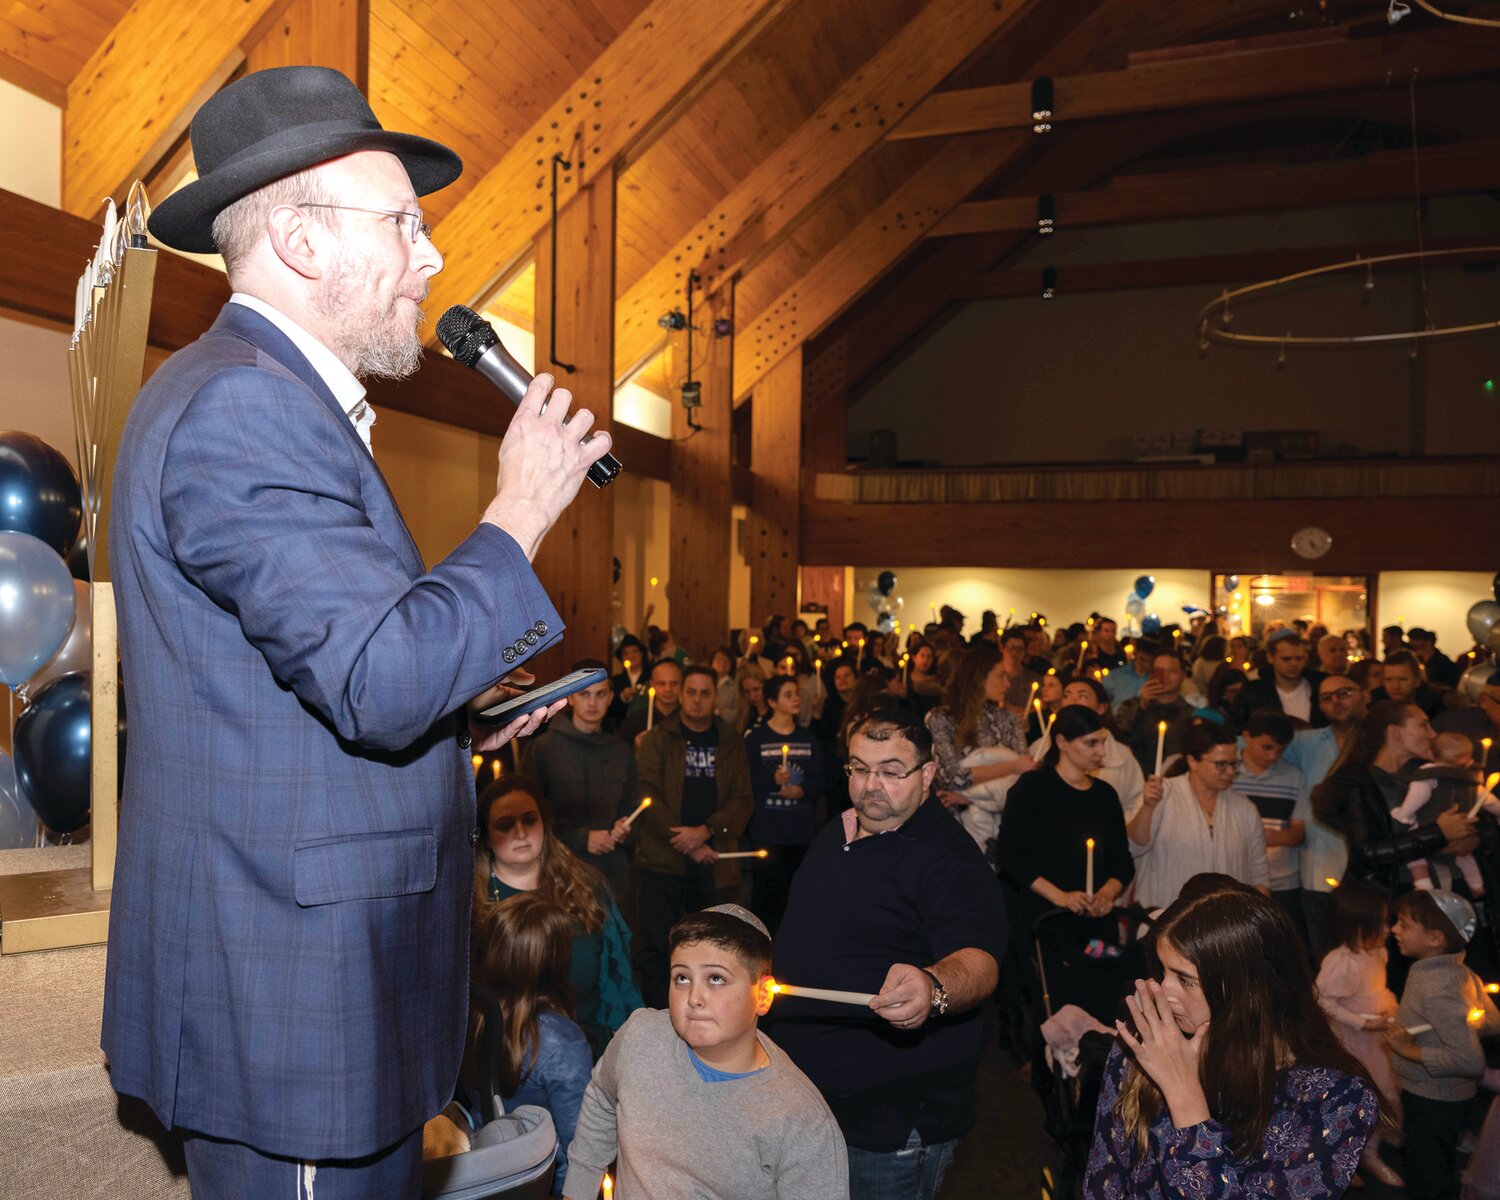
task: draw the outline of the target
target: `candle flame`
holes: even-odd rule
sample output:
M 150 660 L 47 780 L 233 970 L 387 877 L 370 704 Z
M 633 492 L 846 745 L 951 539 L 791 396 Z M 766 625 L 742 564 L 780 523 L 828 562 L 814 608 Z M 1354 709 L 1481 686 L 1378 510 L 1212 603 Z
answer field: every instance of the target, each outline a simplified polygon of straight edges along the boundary
M 1168 722 L 1164 721 L 1160 721 L 1158 725 L 1159 734 L 1160 733 L 1164 734 L 1166 731 Z
M 1485 991 L 1489 994 L 1493 995 L 1500 994 L 1500 983 L 1490 983 L 1485 985 Z
M 1480 745 L 1487 750 L 1492 746 L 1492 740 L 1489 736 L 1481 739 Z
M 476 771 L 483 765 L 483 756 L 480 754 L 474 754 L 472 757 L 472 763 L 473 767 Z
M 758 643 L 760 639 L 757 635 L 751 635 L 749 639 L 749 644 L 754 645 Z
M 1110 672 L 1108 668 L 1104 668 L 1102 672 L 1102 677 L 1107 677 Z
M 1040 720 L 1042 713 L 1042 703 L 1039 698 L 1033 701 L 1033 706 L 1038 717 Z
M 1340 880 L 1332 877 L 1325 877 L 1324 882 L 1331 888 L 1337 888 L 1340 884 Z
M 755 852 L 756 858 L 764 859 L 769 856 L 769 851 L 765 849 L 762 849 Z
M 789 752 L 789 744 L 782 744 L 782 751 L 784 756 Z
M 493 770 L 493 778 L 497 780 L 500 778 L 502 771 L 502 762 L 497 758 L 492 764 Z
M 658 585 L 658 577 L 652 576 L 650 579 L 650 586 L 654 587 Z
M 612 1197 L 614 1188 L 613 1181 L 610 1175 L 606 1173 L 603 1179 L 603 1196 L 608 1200 Z
M 768 977 L 765 986 L 767 991 L 773 995 L 779 995 L 783 990 L 783 985 L 776 981 L 772 978 Z
M 1248 661 L 1244 661 L 1242 665 L 1244 670 L 1248 672 L 1251 668 L 1251 663 Z
M 640 807 L 645 808 L 649 808 L 653 802 L 652 798 L 648 796 L 643 799 Z
M 1095 839 L 1089 837 L 1086 841 L 1086 848 L 1089 850 L 1093 850 L 1095 846 Z
M 1481 1007 L 1475 1007 L 1470 1009 L 1467 1015 L 1467 1023 L 1473 1026 L 1477 1026 L 1483 1024 L 1485 1017 L 1485 1010 Z
M 1055 676 L 1057 673 L 1057 669 L 1054 667 L 1048 669 L 1047 674 L 1050 676 Z
M 1486 779 L 1485 786 L 1486 791 L 1493 791 L 1500 782 L 1500 772 L 1494 772 Z
M 1081 642 L 1081 649 L 1086 650 L 1089 644 L 1088 640 L 1086 639 Z
M 648 689 L 648 698 L 654 699 L 656 694 L 656 690 L 654 686 L 650 686 Z

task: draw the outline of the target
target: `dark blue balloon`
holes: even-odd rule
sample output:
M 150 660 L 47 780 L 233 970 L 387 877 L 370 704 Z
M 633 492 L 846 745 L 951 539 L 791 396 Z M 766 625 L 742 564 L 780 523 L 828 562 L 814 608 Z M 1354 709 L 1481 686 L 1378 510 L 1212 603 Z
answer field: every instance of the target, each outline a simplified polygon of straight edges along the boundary
M 47 827 L 60 833 L 72 833 L 88 823 L 90 804 L 91 734 L 90 684 L 88 675 L 72 674 L 59 677 L 37 692 L 17 721 L 14 733 L 14 763 L 21 793 Z
M 88 537 L 86 533 L 80 533 L 66 559 L 70 572 L 74 578 L 82 582 L 87 583 L 91 581 L 91 573 L 88 555 Z
M 897 576 L 888 569 L 880 572 L 877 578 L 877 589 L 882 596 L 889 596 L 895 588 L 897 583 Z
M 1144 635 L 1151 636 L 1158 635 L 1162 629 L 1162 625 L 1158 615 L 1153 613 L 1144 617 L 1142 621 L 1142 631 Z
M 80 488 L 72 467 L 62 455 L 38 437 L 19 431 L 0 432 L 0 530 L 26 533 L 46 543 L 65 559 L 79 533 L 82 509 Z
M 1136 593 L 1143 598 L 1148 598 L 1154 589 L 1155 584 L 1154 577 L 1147 575 L 1142 575 L 1135 580 L 1134 589 Z

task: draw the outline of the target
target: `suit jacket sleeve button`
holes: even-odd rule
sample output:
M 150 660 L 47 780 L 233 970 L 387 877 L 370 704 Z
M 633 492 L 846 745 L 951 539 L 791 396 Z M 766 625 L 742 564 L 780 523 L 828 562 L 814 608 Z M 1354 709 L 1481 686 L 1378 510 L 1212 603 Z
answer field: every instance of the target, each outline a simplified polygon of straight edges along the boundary
M 470 733 L 467 729 L 461 729 L 457 735 L 457 740 L 460 747 L 464 749 L 469 749 L 472 744 L 472 737 Z

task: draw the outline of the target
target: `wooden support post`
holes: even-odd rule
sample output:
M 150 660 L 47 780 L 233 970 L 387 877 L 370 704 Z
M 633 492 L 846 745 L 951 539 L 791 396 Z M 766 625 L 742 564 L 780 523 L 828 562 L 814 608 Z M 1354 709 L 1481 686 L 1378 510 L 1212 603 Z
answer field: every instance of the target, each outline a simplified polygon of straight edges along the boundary
M 713 647 L 723 642 L 728 628 L 730 539 L 732 502 L 731 442 L 734 336 L 719 339 L 709 336 L 695 339 L 694 375 L 701 386 L 701 406 L 690 411 L 675 405 L 672 426 L 669 598 L 671 606 L 671 628 L 676 641 L 695 658 L 706 659 Z M 728 317 L 733 309 L 732 284 L 709 300 L 700 328 L 711 329 L 716 318 Z M 689 414 L 698 430 L 689 429 Z
M 751 408 L 751 441 L 752 495 L 748 526 L 747 551 L 751 575 L 751 624 L 760 625 L 774 613 L 795 619 L 798 600 L 799 497 L 802 436 L 803 387 L 803 354 L 799 351 L 787 356 L 763 378 L 755 390 Z
M 552 372 L 559 387 L 572 391 L 574 408 L 587 408 L 594 416 L 596 429 L 608 429 L 612 423 L 615 217 L 615 177 L 611 170 L 590 182 L 557 216 L 556 357 L 576 367 L 572 374 L 548 361 L 553 331 L 551 295 L 554 283 L 550 236 L 546 231 L 536 244 L 536 373 Z M 614 493 L 587 482 L 544 540 L 534 562 L 537 574 L 568 628 L 562 645 L 543 656 L 536 673 L 542 680 L 564 672 L 569 663 L 585 656 L 607 660 L 612 619 L 611 588 L 614 518 Z

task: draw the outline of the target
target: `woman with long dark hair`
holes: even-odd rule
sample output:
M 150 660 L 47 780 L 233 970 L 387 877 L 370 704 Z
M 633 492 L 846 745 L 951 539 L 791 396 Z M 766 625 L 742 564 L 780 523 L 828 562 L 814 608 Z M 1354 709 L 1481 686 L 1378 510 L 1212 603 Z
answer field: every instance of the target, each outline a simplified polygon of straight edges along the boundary
M 1090 775 L 1103 764 L 1109 736 L 1101 716 L 1086 706 L 1073 705 L 1059 709 L 1052 727 L 1051 743 L 1039 769 L 1019 778 L 1010 790 L 997 841 L 997 856 L 1002 874 L 1016 889 L 1014 936 L 1028 942 L 1037 916 L 1054 907 L 1065 908 L 1078 917 L 1101 918 L 1111 914 L 1113 903 L 1135 876 L 1120 802 L 1112 786 Z
M 628 930 L 602 874 L 573 854 L 551 830 L 548 806 L 533 780 L 514 773 L 498 779 L 485 789 L 478 801 L 479 836 L 474 875 L 476 913 L 482 916 L 487 904 L 500 902 L 522 893 L 536 893 L 566 914 L 572 927 L 570 969 L 577 1005 L 577 1018 L 599 1056 L 612 1035 L 643 1002 L 632 980 Z
M 1013 776 L 1035 768 L 1036 762 L 1026 753 L 1027 745 L 1021 720 L 1003 707 L 1007 683 L 999 651 L 989 643 L 980 643 L 966 651 L 946 695 L 945 704 L 931 711 L 925 720 L 933 737 L 934 756 L 938 765 L 936 785 L 940 799 L 949 807 L 961 807 L 966 803 L 961 791 L 974 785 Z M 976 750 L 998 746 L 1010 750 L 1017 756 L 1007 761 L 966 767 L 963 760 Z
M 567 913 L 537 892 L 524 892 L 484 909 L 474 931 L 474 977 L 491 991 L 498 1003 L 502 1026 L 493 1080 L 478 1079 L 479 1086 L 495 1086 L 508 1111 L 521 1104 L 539 1105 L 551 1113 L 558 1137 L 558 1159 L 552 1194 L 561 1197 L 567 1170 L 567 1149 L 574 1136 L 583 1095 L 590 1078 L 593 1062 L 588 1040 L 573 1018 L 574 1001 L 570 970 L 571 921 Z M 483 1028 L 477 1023 L 471 1050 Z
M 1240 1200 L 1247 1197 L 1338 1199 L 1348 1186 L 1366 1141 L 1381 1117 L 1379 1098 L 1356 1059 L 1339 1043 L 1318 1003 L 1306 951 L 1285 913 L 1272 900 L 1240 886 L 1182 899 L 1163 912 L 1151 936 L 1152 979 L 1139 982 L 1127 1005 L 1131 1023 L 1118 1022 L 1119 1040 L 1107 1063 L 1084 1184 L 1086 1200 Z
M 1410 829 L 1397 825 L 1390 812 L 1402 802 L 1407 784 L 1398 774 L 1412 760 L 1430 758 L 1433 733 L 1426 714 L 1414 704 L 1383 700 L 1371 709 L 1330 774 L 1312 793 L 1312 809 L 1316 819 L 1344 835 L 1348 848 L 1348 862 L 1344 878 L 1372 883 L 1391 899 L 1411 888 L 1411 878 L 1404 865 L 1440 851 L 1456 854 L 1473 852 L 1477 822 L 1458 809 L 1440 815 L 1436 820 Z

